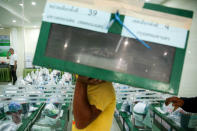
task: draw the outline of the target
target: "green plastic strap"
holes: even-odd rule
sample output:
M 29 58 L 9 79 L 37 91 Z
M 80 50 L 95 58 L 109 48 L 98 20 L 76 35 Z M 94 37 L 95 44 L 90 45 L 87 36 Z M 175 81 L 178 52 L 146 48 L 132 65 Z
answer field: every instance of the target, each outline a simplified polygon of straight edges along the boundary
M 154 107 L 160 107 L 156 105 L 151 105 L 150 108 L 155 114 L 156 112 L 156 115 L 160 117 L 160 118 L 164 120 L 161 121 L 164 121 L 170 125 L 173 129 L 176 129 L 176 131 L 188 131 L 183 128 L 179 126 L 171 119 L 167 117 L 167 115 L 161 113 Z M 154 123 L 157 127 L 162 128 L 163 127 L 160 122 L 159 124 L 154 118 Z
M 0 120 L 4 118 L 5 118 L 5 112 L 4 114 L 0 114 Z
M 25 122 L 16 130 L 19 131 L 25 131 L 29 129 L 30 129 L 30 128 L 34 123 L 36 121 L 32 121 L 38 119 L 34 117 L 37 117 L 39 115 L 44 108 L 46 104 L 44 103 L 43 103 L 38 107 L 40 108 L 36 110 L 36 111 L 31 114 L 31 116 L 29 116 Z

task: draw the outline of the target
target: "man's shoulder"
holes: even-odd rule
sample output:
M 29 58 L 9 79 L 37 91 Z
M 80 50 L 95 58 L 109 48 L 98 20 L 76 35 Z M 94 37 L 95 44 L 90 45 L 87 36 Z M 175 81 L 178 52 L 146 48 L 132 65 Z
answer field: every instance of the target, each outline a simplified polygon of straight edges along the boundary
M 89 85 L 89 88 L 93 88 L 101 90 L 113 89 L 113 86 L 111 82 L 103 82 L 103 83 L 96 85 Z
M 115 93 L 113 86 L 111 82 L 104 82 L 102 83 L 97 85 L 91 86 L 88 87 L 88 92 L 92 94 L 93 93 L 103 94 L 104 96 L 104 94 L 113 96 Z

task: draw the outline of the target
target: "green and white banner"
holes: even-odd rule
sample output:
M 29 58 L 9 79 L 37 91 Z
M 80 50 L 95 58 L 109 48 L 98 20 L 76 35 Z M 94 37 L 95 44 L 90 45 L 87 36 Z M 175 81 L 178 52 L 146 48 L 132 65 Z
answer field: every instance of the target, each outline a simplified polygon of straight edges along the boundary
M 4 57 L 7 56 L 7 53 L 10 48 L 10 37 L 7 35 L 0 35 L 0 57 Z

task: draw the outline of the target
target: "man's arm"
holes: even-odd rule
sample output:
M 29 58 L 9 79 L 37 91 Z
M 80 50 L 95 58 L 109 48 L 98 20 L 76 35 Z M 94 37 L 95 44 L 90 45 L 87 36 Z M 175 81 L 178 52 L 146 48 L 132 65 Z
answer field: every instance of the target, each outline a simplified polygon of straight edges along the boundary
M 78 79 L 76 83 L 75 91 L 74 95 L 73 110 L 75 122 L 78 129 L 82 129 L 88 126 L 91 122 L 95 120 L 101 112 L 101 110 L 97 109 L 94 105 L 90 105 L 88 101 L 87 92 L 87 88 L 88 84 L 84 82 L 82 82 Z
M 173 103 L 174 108 L 175 107 L 174 111 L 175 110 L 180 107 L 184 110 L 188 112 L 197 113 L 197 106 L 195 106 L 197 102 L 197 97 L 190 98 L 186 98 L 182 97 L 183 98 L 173 97 L 169 97 L 171 98 L 167 98 L 165 102 L 166 105 L 170 105 L 168 104 Z
M 17 61 L 15 61 L 14 64 L 14 69 L 16 72 L 17 65 Z
M 197 106 L 196 105 L 197 101 L 197 97 L 187 98 L 181 97 L 180 100 L 181 98 L 184 102 L 183 107 L 182 105 L 182 109 L 188 112 L 197 113 Z
M 7 53 L 7 59 L 9 59 L 9 57 L 10 49 Z

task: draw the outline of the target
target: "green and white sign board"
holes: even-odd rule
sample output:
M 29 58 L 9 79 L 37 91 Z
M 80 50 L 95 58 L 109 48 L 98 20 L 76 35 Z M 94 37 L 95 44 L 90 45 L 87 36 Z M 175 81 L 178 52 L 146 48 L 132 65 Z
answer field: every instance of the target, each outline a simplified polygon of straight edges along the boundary
M 0 35 L 0 57 L 4 57 L 7 56 L 7 53 L 10 48 L 10 37 L 7 35 Z
M 33 63 L 35 65 L 43 66 L 86 76 L 103 80 L 121 83 L 141 88 L 174 94 L 178 93 L 181 75 L 183 66 L 186 47 L 189 34 L 189 30 L 156 23 L 129 16 L 119 15 L 118 17 L 121 23 L 114 19 L 117 15 L 106 12 L 73 6 L 68 4 L 64 4 L 48 2 L 45 7 L 43 19 L 39 38 Z M 145 3 L 143 8 L 174 15 L 181 16 L 187 18 L 192 18 L 194 12 L 171 8 L 153 4 Z M 146 48 L 141 41 L 143 41 L 151 48 Z

